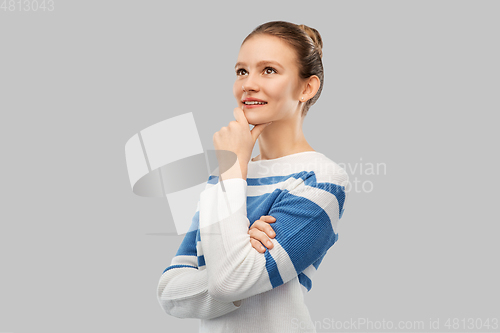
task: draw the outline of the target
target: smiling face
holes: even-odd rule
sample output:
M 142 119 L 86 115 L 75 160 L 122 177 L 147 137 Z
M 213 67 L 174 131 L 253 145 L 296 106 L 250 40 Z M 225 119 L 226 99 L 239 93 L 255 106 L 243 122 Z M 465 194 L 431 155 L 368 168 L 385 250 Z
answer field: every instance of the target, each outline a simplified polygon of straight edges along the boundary
M 249 123 L 254 125 L 289 118 L 300 113 L 300 100 L 301 89 L 299 82 L 298 67 L 296 61 L 296 56 L 293 49 L 280 39 L 269 35 L 256 35 L 249 39 L 241 46 L 235 69 L 236 73 L 236 78 L 233 88 L 233 93 L 239 106 L 244 112 Z M 242 103 L 245 98 L 253 98 L 267 102 L 268 104 L 249 106 Z M 243 92 L 242 86 L 246 89 Z

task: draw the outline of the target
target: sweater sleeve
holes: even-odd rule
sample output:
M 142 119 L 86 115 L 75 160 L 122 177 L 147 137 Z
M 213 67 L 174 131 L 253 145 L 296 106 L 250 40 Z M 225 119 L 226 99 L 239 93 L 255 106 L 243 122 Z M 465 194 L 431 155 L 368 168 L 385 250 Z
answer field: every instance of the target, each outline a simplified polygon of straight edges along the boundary
M 202 192 L 200 199 L 200 229 L 204 255 L 208 277 L 208 293 L 215 298 L 226 302 L 243 299 L 275 288 L 293 279 L 308 267 L 324 256 L 326 252 L 338 239 L 336 231 L 338 221 L 342 215 L 345 196 L 345 187 L 348 183 L 348 177 L 345 173 L 331 176 L 325 175 L 321 177 L 322 182 L 317 182 L 315 172 L 300 172 L 297 179 L 293 178 L 277 196 L 267 215 L 275 216 L 276 220 L 272 225 L 276 235 L 272 240 L 274 247 L 261 253 L 252 247 L 248 231 L 250 223 L 247 217 L 246 205 L 247 181 L 241 178 L 234 178 L 222 181 Z
M 166 313 L 179 318 L 189 318 L 210 319 L 218 317 L 238 309 L 239 305 L 235 305 L 232 301 L 228 302 L 218 300 L 208 293 L 208 277 L 206 269 L 199 269 L 196 244 L 199 237 L 199 209 L 193 217 L 190 229 L 186 234 L 175 256 L 171 261 L 171 265 L 164 270 L 159 281 L 157 289 L 157 297 L 161 307 Z

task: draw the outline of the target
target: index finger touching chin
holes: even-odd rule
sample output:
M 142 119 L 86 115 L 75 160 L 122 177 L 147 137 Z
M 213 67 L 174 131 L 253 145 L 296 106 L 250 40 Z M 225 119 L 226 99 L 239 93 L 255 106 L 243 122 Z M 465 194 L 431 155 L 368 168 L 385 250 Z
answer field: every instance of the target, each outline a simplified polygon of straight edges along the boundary
M 238 107 L 235 107 L 233 111 L 233 115 L 236 120 L 236 121 L 241 122 L 244 124 L 248 125 L 248 122 L 244 113 L 242 109 Z

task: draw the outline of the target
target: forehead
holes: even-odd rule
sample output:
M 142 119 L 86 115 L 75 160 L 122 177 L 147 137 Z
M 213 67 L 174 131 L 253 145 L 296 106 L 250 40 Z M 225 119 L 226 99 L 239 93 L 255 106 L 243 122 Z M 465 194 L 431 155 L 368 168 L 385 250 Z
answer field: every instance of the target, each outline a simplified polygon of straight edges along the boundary
M 253 66 L 260 61 L 264 60 L 275 61 L 286 67 L 295 66 L 295 61 L 296 57 L 293 49 L 284 41 L 277 37 L 268 35 L 259 35 L 249 38 L 241 47 L 238 56 L 237 62 L 242 62 L 249 66 Z

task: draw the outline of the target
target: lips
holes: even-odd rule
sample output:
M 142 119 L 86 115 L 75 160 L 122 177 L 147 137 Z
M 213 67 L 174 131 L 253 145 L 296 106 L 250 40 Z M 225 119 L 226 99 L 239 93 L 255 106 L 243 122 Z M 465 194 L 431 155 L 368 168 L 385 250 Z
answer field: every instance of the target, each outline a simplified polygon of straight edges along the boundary
M 268 102 L 264 102 L 264 104 L 247 104 L 243 103 L 243 108 L 250 109 L 248 108 L 253 108 L 262 107 L 268 104 L 266 103 Z
M 251 104 L 242 103 L 245 105 L 264 105 L 268 103 L 266 102 L 260 102 L 256 103 L 249 103 Z
M 255 98 L 253 98 L 249 97 L 251 98 L 246 98 L 242 100 L 243 103 L 246 102 L 254 101 L 259 102 L 263 102 L 267 103 L 266 101 Z

